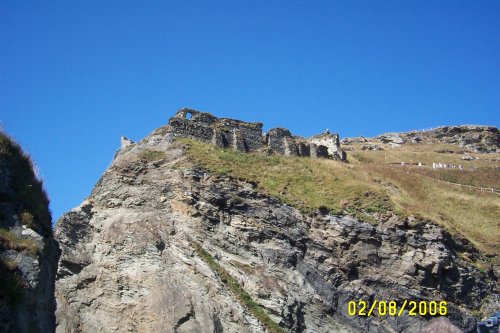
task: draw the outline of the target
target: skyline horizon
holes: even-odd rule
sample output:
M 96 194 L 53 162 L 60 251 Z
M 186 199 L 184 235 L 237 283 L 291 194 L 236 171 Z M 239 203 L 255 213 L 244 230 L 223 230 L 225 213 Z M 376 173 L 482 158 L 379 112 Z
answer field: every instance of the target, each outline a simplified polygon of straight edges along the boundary
M 235 2 L 224 0 L 208 3 L 175 0 L 167 3 L 154 1 L 143 4 L 128 2 L 97 2 L 73 3 L 57 0 L 49 3 L 5 1 L 0 4 L 0 126 L 36 160 L 52 199 L 51 207 L 56 217 L 80 203 L 108 165 L 123 134 L 136 142 L 164 123 L 183 105 L 226 118 L 263 122 L 265 130 L 276 127 L 283 127 L 302 137 L 309 137 L 330 128 L 342 138 L 359 136 L 372 137 L 386 133 L 401 133 L 445 126 L 469 125 L 500 126 L 500 45 L 498 41 L 500 1 L 488 0 L 479 3 L 446 0 L 441 2 L 393 1 L 319 1 L 308 4 L 297 2 Z
M 415 132 L 424 132 L 446 127 L 473 127 L 498 128 L 500 127 L 494 125 L 474 124 L 463 124 L 453 125 L 443 125 L 422 129 L 416 129 L 404 131 L 388 131 L 371 136 L 360 135 L 354 136 L 347 136 L 343 137 L 340 132 L 334 131 L 328 128 L 329 132 L 333 134 L 339 134 L 340 140 L 359 137 L 372 139 L 385 134 L 401 134 Z M 44 181 L 43 174 L 35 159 L 33 159 L 32 154 L 13 136 L 7 131 L 0 121 L 0 131 L 12 139 L 15 143 L 19 145 L 24 153 L 30 158 L 36 177 L 41 181 L 50 203 L 51 201 L 50 192 L 47 188 Z M 52 217 L 52 227 L 62 215 L 62 214 L 68 212 L 74 208 L 78 207 L 81 203 L 80 203 L 59 214 L 59 216 L 55 217 L 51 207 L 50 210 Z M 211 112 L 185 107 L 181 107 L 170 116 L 174 116 L 176 112 L 185 108 L 191 110 L 208 113 L 220 118 L 231 119 L 223 116 L 219 116 Z M 165 125 L 154 128 L 147 134 L 140 138 L 131 141 L 135 143 L 145 138 L 157 129 L 164 126 L 168 125 L 168 120 Z M 115 153 L 120 149 L 119 144 L 120 138 L 123 137 L 131 140 L 129 136 L 125 135 L 121 135 L 117 140 L 117 147 Z M 99 177 L 99 179 L 113 161 L 113 157 L 112 156 L 108 165 L 102 171 Z M 265 134 L 271 129 L 277 127 L 272 127 L 266 128 L 263 122 L 263 134 Z M 304 138 L 309 138 L 313 136 L 324 132 L 318 132 L 310 136 L 301 136 Z M 297 136 L 295 132 L 290 128 L 286 128 L 295 136 Z M 98 181 L 95 182 L 89 190 L 89 196 L 92 189 Z M 246 122 L 245 119 L 235 119 L 242 121 Z M 86 200 L 87 196 L 82 200 Z M 253 121 L 258 123 L 260 121 Z

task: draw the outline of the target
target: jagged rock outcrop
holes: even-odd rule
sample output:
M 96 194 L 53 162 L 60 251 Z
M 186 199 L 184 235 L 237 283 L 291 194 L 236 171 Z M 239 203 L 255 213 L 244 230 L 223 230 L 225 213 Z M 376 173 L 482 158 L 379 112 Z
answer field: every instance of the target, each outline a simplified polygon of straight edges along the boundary
M 419 142 L 434 143 L 438 142 L 445 143 L 454 144 L 471 151 L 481 153 L 496 153 L 500 152 L 500 132 L 497 127 L 489 126 L 484 126 L 464 125 L 462 126 L 445 126 L 426 131 L 418 132 L 413 131 L 403 134 L 403 138 L 409 142 Z
M 247 310 L 194 249 L 194 243 L 201 245 L 250 295 L 282 327 L 293 332 L 418 332 L 429 318 L 406 316 L 397 317 L 364 317 L 347 315 L 347 303 L 351 300 L 444 300 L 448 302 L 448 318 L 465 332 L 473 332 L 475 323 L 471 311 L 483 303 L 487 295 L 498 292 L 496 278 L 492 272 L 481 272 L 460 258 L 457 252 L 470 251 L 474 256 L 474 250 L 467 242 L 453 238 L 441 228 L 434 225 L 393 218 L 377 226 L 346 216 L 331 216 L 322 212 L 308 215 L 256 191 L 252 183 L 206 173 L 186 160 L 182 144 L 175 140 L 166 126 L 157 130 L 140 142 L 124 146 L 96 185 L 90 196 L 82 205 L 63 215 L 56 225 L 55 234 L 61 250 L 56 286 L 57 312 L 57 332 L 266 332 L 266 328 Z
M 0 332 L 7 333 L 14 333 L 53 332 L 55 328 L 55 315 L 54 283 L 57 264 L 58 249 L 52 237 L 50 226 L 51 221 L 47 198 L 43 190 L 41 183 L 34 174 L 30 160 L 22 151 L 20 147 L 0 132 Z
M 484 153 L 500 153 L 500 132 L 497 127 L 489 126 L 461 125 L 463 126 L 443 126 L 428 130 L 418 131 L 412 131 L 404 133 L 387 133 L 374 137 L 376 141 L 396 147 L 406 143 L 415 143 L 430 144 L 439 143 L 454 144 L 471 152 Z M 362 142 L 357 138 L 345 138 L 340 142 L 345 145 L 349 145 L 353 143 Z

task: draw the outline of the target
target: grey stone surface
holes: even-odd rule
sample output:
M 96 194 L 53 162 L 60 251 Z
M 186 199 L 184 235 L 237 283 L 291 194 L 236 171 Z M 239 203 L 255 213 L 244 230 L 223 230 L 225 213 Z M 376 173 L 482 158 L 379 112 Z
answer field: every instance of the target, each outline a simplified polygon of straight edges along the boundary
M 404 138 L 398 133 L 385 133 L 387 134 L 383 134 L 376 137 L 381 143 L 388 144 L 394 147 L 397 147 L 402 144 L 408 141 Z
M 424 326 L 421 333 L 462 333 L 462 330 L 461 330 L 450 322 L 450 320 L 445 317 L 439 317 L 431 320 L 426 324 Z
M 332 134 L 328 130 L 323 133 L 314 136 L 309 138 L 308 140 L 313 143 L 320 147 L 326 147 L 327 149 L 326 157 L 339 160 L 344 160 L 347 158 L 342 155 L 346 153 L 340 149 L 339 134 Z
M 122 135 L 120 142 L 120 148 L 123 149 L 130 146 L 134 144 L 135 143 L 131 140 L 123 136 Z
M 354 143 L 363 143 L 369 141 L 364 137 L 349 137 L 341 140 L 340 143 L 344 145 L 350 145 Z
M 441 143 L 453 144 L 466 149 L 471 152 L 484 153 L 496 153 L 500 152 L 500 132 L 497 127 L 491 126 L 461 125 L 463 126 L 443 126 L 428 130 L 418 131 L 412 131 L 405 133 L 388 133 L 375 137 L 379 142 L 395 146 L 407 143 L 420 143 L 424 144 Z M 347 138 L 342 141 L 345 145 L 355 141 L 356 140 Z

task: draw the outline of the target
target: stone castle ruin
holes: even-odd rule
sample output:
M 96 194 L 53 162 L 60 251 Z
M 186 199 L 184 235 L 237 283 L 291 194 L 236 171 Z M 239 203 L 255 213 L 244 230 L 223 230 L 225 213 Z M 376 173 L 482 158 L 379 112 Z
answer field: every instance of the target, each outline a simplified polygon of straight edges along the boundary
M 174 137 L 186 137 L 213 144 L 222 148 L 231 148 L 237 151 L 245 152 L 264 151 L 270 154 L 278 154 L 288 156 L 298 156 L 318 158 L 325 158 L 346 161 L 346 153 L 340 149 L 339 134 L 332 134 L 327 131 L 307 139 L 292 135 L 289 130 L 282 128 L 272 128 L 266 134 L 262 132 L 262 123 L 252 123 L 226 118 L 218 118 L 208 113 L 182 108 L 169 120 L 170 131 Z

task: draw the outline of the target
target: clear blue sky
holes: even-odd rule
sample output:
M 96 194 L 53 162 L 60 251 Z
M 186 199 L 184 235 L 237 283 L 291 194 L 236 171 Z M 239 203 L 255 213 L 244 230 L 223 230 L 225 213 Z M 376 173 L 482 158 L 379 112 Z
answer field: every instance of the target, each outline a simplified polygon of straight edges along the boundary
M 265 129 L 282 125 L 298 135 L 309 136 L 328 128 L 345 136 L 370 136 L 389 131 L 404 131 L 450 124 L 483 124 L 499 126 L 500 116 L 500 1 L 415 1 L 296 1 L 232 0 L 222 1 L 37 1 L 0 0 L 0 119 L 3 129 L 21 143 L 35 160 L 50 196 L 54 218 L 81 203 L 110 162 L 123 134 L 137 141 L 164 123 L 177 109 L 184 106 L 210 112 L 215 115 L 265 123 Z

